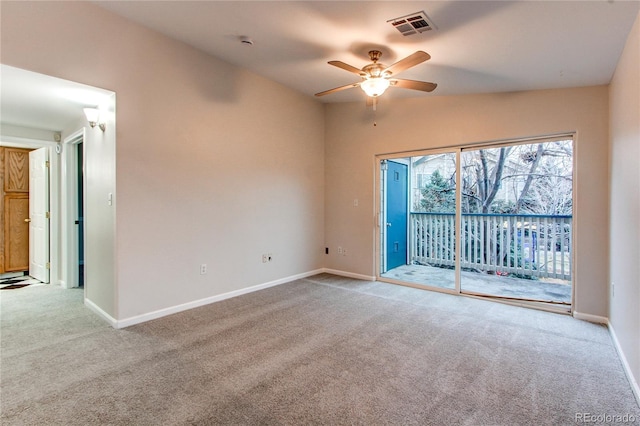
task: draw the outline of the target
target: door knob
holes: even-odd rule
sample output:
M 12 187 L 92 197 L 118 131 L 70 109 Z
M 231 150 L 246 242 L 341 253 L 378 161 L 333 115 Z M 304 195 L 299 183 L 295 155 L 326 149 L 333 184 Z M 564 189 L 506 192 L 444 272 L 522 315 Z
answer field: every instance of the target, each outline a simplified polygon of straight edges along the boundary
M 24 222 L 28 222 L 26 223 L 31 222 L 31 219 L 30 218 L 26 218 L 25 220 L 24 218 Z
M 391 227 L 393 225 L 389 222 L 387 222 L 386 225 L 387 227 Z

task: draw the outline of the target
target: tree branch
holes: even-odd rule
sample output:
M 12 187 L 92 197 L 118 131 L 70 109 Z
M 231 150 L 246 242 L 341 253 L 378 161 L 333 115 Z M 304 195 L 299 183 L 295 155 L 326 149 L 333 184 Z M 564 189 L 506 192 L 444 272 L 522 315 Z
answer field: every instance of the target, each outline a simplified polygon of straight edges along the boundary
M 506 179 L 514 177 L 530 176 L 537 177 L 554 177 L 564 179 L 568 181 L 572 181 L 572 176 L 571 176 L 552 174 L 531 173 L 533 174 L 526 173 L 523 173 L 521 174 L 513 174 L 507 175 L 502 177 L 502 180 L 506 180 Z
M 489 211 L 489 207 L 495 198 L 499 189 L 503 171 L 507 156 L 510 150 L 508 150 L 504 147 L 500 148 L 499 157 L 494 168 L 494 178 L 492 184 L 491 190 L 487 195 L 483 203 L 482 210 L 483 213 L 487 213 Z M 481 154 L 483 151 L 481 149 Z
M 542 157 L 543 149 L 544 148 L 543 144 L 539 144 L 537 148 L 536 156 L 531 164 L 530 170 L 522 190 L 520 196 L 517 201 L 515 208 L 515 213 L 519 213 L 520 209 L 523 205 L 524 197 L 528 192 L 530 187 L 533 180 L 533 174 L 538 166 Z

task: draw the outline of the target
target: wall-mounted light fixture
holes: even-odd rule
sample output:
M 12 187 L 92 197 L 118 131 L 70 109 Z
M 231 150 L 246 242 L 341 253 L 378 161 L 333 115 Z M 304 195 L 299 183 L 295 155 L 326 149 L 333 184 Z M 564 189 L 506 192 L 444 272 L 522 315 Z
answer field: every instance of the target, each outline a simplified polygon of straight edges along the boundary
M 83 108 L 87 120 L 93 129 L 96 125 L 104 132 L 106 128 L 105 122 L 99 122 L 100 114 L 99 109 L 95 108 Z

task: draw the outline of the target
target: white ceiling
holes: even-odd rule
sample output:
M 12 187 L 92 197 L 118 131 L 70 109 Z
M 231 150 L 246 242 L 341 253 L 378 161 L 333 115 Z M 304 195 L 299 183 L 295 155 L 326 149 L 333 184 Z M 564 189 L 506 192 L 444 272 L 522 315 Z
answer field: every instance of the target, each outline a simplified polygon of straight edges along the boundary
M 113 92 L 109 91 L 5 65 L 0 65 L 0 114 L 2 123 L 38 129 L 59 131 L 83 115 L 82 108 L 87 107 L 99 107 Z
M 375 48 L 384 52 L 380 62 L 390 65 L 419 49 L 431 54 L 430 60 L 403 72 L 399 77 L 438 83 L 438 87 L 430 94 L 395 87 L 384 94 L 388 97 L 430 96 L 543 89 L 608 84 L 611 78 L 629 32 L 640 8 L 640 1 L 596 0 L 592 1 L 216 1 L 93 1 L 99 6 L 181 41 L 228 62 L 250 70 L 310 96 L 317 92 L 358 81 L 358 76 L 327 64 L 328 60 L 339 60 L 360 68 L 368 63 L 367 51 Z M 3 66 L 1 76 L 2 122 L 60 131 L 67 108 L 86 106 L 87 100 L 70 99 L 65 90 L 51 88 L 70 83 Z M 386 21 L 418 11 L 425 12 L 438 29 L 418 35 L 404 37 Z M 324 102 L 358 101 L 365 98 L 360 89 L 350 89 L 317 99 Z M 240 36 L 249 36 L 254 45 L 241 44 Z
M 383 51 L 382 62 L 388 65 L 418 50 L 424 50 L 432 56 L 431 60 L 402 73 L 400 77 L 438 83 L 438 87 L 431 95 L 399 88 L 389 91 L 396 96 L 427 96 L 511 91 L 608 84 L 640 5 L 638 1 L 593 1 L 174 1 L 96 1 L 100 6 L 234 64 L 250 70 L 310 96 L 324 90 L 358 81 L 360 77 L 327 64 L 328 60 L 339 60 L 360 68 L 369 62 L 367 52 L 375 47 Z M 386 21 L 423 10 L 436 26 L 437 30 L 405 38 Z M 365 96 L 358 88 L 320 98 L 323 102 L 356 101 Z M 243 45 L 238 39 L 248 35 L 254 42 L 253 46 Z

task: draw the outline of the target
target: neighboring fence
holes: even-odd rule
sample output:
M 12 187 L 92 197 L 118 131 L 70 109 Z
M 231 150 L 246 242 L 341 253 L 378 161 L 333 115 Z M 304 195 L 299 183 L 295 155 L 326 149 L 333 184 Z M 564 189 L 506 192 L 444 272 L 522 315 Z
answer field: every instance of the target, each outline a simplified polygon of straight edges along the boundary
M 521 215 L 513 214 L 462 214 L 461 267 L 486 272 L 490 271 L 524 277 L 548 277 L 571 280 L 572 260 L 571 252 L 572 224 L 572 216 Z M 411 213 L 411 261 L 436 266 L 455 266 L 455 214 L 439 213 Z

